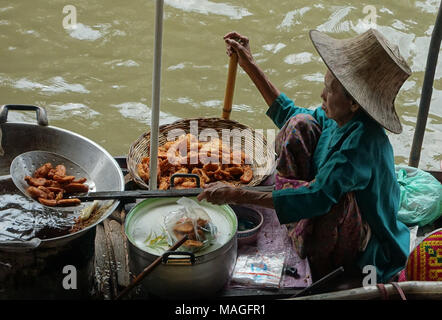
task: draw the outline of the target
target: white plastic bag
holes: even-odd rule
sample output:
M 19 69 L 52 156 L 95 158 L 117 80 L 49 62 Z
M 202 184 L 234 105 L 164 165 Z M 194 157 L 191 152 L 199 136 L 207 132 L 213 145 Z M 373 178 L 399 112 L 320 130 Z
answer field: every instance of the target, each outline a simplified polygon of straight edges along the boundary
M 169 212 L 164 218 L 164 222 L 169 238 L 170 245 L 176 242 L 186 234 L 189 238 L 180 248 L 181 251 L 185 251 L 196 252 L 205 248 L 211 244 L 215 238 L 216 232 L 216 228 L 213 224 L 209 216 L 203 207 L 193 200 L 188 198 L 183 197 L 176 202 L 182 206 L 178 210 Z
M 235 283 L 247 286 L 256 287 L 279 288 L 280 286 L 285 259 L 285 255 L 281 254 L 278 255 L 274 254 L 264 254 L 257 253 L 255 254 L 246 254 L 238 256 L 235 268 L 231 280 Z

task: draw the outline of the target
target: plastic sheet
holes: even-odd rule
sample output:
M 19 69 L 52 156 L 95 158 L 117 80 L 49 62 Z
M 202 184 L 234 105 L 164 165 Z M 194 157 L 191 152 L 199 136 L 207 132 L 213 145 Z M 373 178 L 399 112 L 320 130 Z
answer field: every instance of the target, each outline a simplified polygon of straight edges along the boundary
M 250 207 L 261 212 L 264 218 L 263 224 L 257 239 L 256 244 L 247 246 L 242 246 L 238 248 L 238 261 L 244 256 L 263 256 L 267 257 L 275 255 L 281 257 L 285 257 L 284 262 L 284 269 L 289 268 L 293 268 L 297 270 L 298 276 L 296 277 L 286 275 L 283 270 L 282 278 L 279 285 L 279 289 L 296 288 L 303 288 L 312 284 L 310 268 L 307 259 L 301 259 L 296 253 L 292 246 L 292 243 L 288 235 L 286 226 L 280 224 L 274 210 L 251 205 Z M 232 277 L 228 284 L 228 289 L 247 289 L 251 288 L 260 289 L 277 289 L 277 287 L 267 286 L 263 283 L 237 283 Z

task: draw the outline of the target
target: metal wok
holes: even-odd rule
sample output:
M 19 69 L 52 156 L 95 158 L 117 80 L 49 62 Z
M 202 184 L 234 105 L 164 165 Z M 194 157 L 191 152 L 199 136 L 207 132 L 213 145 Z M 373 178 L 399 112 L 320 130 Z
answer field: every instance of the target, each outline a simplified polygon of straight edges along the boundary
M 124 177 L 118 164 L 108 152 L 96 143 L 80 135 L 60 128 L 49 126 L 45 109 L 36 106 L 20 105 L 2 105 L 0 109 L 0 126 L 2 134 L 1 145 L 5 154 L 0 155 L 0 175 L 3 179 L 9 176 L 11 162 L 16 156 L 29 151 L 35 150 L 50 151 L 61 155 L 80 165 L 89 175 L 95 184 L 97 191 L 124 191 Z M 58 247 L 82 235 L 88 230 L 94 227 L 109 216 L 119 205 L 119 201 L 115 201 L 102 215 L 100 219 L 91 225 L 77 232 L 54 238 L 42 240 L 39 247 Z M 35 111 L 38 124 L 15 122 L 7 122 L 8 110 L 24 110 Z M 56 213 L 58 209 L 51 209 Z

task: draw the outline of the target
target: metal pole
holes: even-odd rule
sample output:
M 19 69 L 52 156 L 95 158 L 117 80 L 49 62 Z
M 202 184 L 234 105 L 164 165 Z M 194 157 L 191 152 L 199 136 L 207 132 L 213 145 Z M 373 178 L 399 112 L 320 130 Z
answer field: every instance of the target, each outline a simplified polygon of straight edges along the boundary
M 409 161 L 409 166 L 418 167 L 420 159 L 422 145 L 427 121 L 431 100 L 435 72 L 437 64 L 441 41 L 442 33 L 442 4 L 441 2 L 438 13 L 432 34 L 427 61 L 419 108 L 416 125 Z
M 159 118 L 160 108 L 160 96 L 161 74 L 162 41 L 163 27 L 163 12 L 164 0 L 157 0 L 156 3 L 155 28 L 154 53 L 153 79 L 152 98 L 151 123 L 150 139 L 150 161 L 149 166 L 150 170 L 149 183 L 149 190 L 157 190 L 157 165 L 158 161 L 157 157 L 158 153 Z

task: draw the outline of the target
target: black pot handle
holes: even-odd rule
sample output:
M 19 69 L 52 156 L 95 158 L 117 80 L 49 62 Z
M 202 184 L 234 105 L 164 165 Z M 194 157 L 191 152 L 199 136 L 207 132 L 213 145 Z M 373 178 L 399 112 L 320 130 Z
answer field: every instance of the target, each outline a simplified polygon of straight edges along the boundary
M 197 189 L 198 188 L 200 188 L 200 177 L 196 174 L 178 173 L 174 174 L 170 177 L 170 187 L 172 188 L 175 186 L 174 181 L 175 178 L 178 177 L 191 178 L 195 178 L 196 180 Z
M 189 252 L 184 252 L 178 251 L 180 252 L 174 251 L 166 251 L 162 256 L 162 262 L 163 264 L 176 265 L 194 265 L 195 263 L 195 256 L 193 253 Z M 171 255 L 183 256 L 187 256 L 187 258 L 170 258 Z
M 42 126 L 48 126 L 48 120 L 46 110 L 42 107 L 30 105 L 4 105 L 0 107 L 0 124 L 8 122 L 7 121 L 8 112 L 9 110 L 30 111 L 35 111 L 38 124 Z

